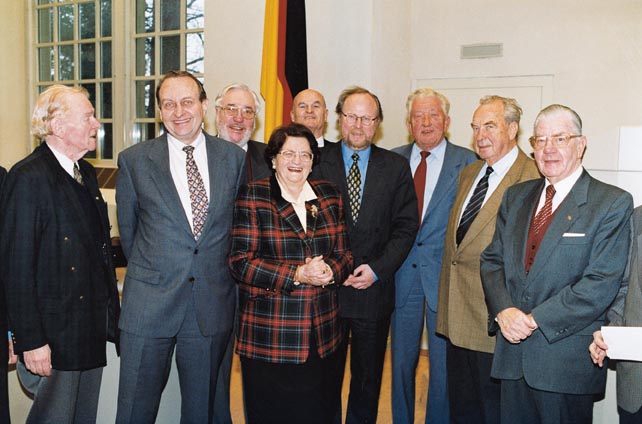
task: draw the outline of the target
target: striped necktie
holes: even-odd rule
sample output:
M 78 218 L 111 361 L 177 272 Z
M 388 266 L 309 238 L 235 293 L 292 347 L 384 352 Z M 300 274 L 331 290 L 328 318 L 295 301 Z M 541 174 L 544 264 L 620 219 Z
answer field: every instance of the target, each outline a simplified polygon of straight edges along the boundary
M 487 167 L 485 175 L 480 179 L 462 215 L 456 234 L 456 242 L 458 246 L 463 239 L 473 221 L 479 212 L 485 198 L 488 188 L 488 180 L 491 173 L 494 172 L 493 167 Z

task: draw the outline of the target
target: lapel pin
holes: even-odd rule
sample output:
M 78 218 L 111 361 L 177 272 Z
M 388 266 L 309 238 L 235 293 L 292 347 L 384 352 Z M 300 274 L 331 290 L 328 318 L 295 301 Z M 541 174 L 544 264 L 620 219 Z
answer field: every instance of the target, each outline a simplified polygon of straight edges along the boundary
M 568 215 L 567 218 L 570 222 L 572 220 L 572 216 L 570 215 Z

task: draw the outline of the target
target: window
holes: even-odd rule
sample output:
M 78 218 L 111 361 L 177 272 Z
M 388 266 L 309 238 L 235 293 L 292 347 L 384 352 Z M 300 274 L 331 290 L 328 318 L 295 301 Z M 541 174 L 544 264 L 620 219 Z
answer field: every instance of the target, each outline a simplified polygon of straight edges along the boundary
M 35 90 L 37 95 L 52 84 L 81 85 L 87 89 L 102 125 L 97 150 L 86 155 L 101 166 L 115 166 L 118 152 L 125 147 L 156 136 L 163 130 L 155 106 L 155 86 L 168 70 L 182 69 L 190 71 L 202 80 L 204 69 L 204 0 L 32 0 L 36 34 L 34 39 L 36 75 Z

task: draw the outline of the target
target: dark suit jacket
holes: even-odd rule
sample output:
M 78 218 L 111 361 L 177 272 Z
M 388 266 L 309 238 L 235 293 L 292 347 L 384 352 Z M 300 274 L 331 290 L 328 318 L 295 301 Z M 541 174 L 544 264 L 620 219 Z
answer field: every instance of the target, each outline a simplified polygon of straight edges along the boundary
M 355 268 L 364 263 L 369 265 L 379 278 L 372 286 L 365 290 L 357 290 L 350 287 L 341 287 L 340 294 L 341 316 L 350 318 L 369 319 L 379 319 L 385 317 L 391 313 L 395 303 L 394 275 L 408 254 L 417 233 L 418 226 L 417 203 L 411 171 L 407 160 L 395 153 L 372 145 L 365 181 L 358 221 L 356 225 L 352 221 L 351 214 L 346 213 L 350 246 L 353 255 Z M 349 205 L 349 200 L 345 169 L 341 149 L 341 141 L 324 147 L 321 151 L 320 163 L 313 169 L 313 178 L 329 180 L 338 186 L 343 198 L 344 205 Z
M 250 358 L 279 363 L 304 363 L 308 357 L 312 326 L 319 355 L 323 358 L 335 351 L 341 340 L 336 284 L 324 288 L 303 284 L 296 287 L 293 283 L 297 266 L 304 264 L 307 257 L 322 256 L 332 269 L 337 282 L 344 280 L 351 271 L 352 259 L 348 246 L 341 195 L 333 184 L 321 181 L 310 182 L 319 199 L 307 202 L 307 228 L 305 232 L 290 202 L 283 199 L 276 178 L 272 177 L 250 184 L 242 189 L 235 203 L 234 224 L 230 257 L 230 267 L 239 284 L 240 294 L 240 325 L 237 348 L 240 355 Z
M 593 365 L 587 353 L 587 348 L 593 340 L 592 333 L 602 325 L 606 311 L 618 292 L 626 265 L 629 246 L 629 219 L 632 208 L 632 199 L 629 193 L 596 180 L 584 171 L 556 212 L 545 234 L 530 272 L 526 275 L 524 263 L 527 237 L 533 214 L 544 186 L 544 179 L 533 180 L 513 186 L 506 191 L 497 217 L 495 234 L 491 243 L 481 255 L 481 275 L 490 317 L 496 317 L 499 312 L 509 307 L 515 307 L 526 313 L 532 313 L 538 327 L 530 337 L 518 344 L 511 344 L 501 336 L 497 337 L 491 376 L 501 379 L 518 379 L 523 377 L 530 387 L 551 392 L 575 394 L 603 393 L 607 371 Z M 499 326 L 490 318 L 489 330 L 494 332 Z
M 228 270 L 227 258 L 229 251 L 234 199 L 241 184 L 245 183 L 245 152 L 234 144 L 205 133 L 209 172 L 210 195 L 208 215 L 199 240 L 195 240 L 170 172 L 168 139 L 166 135 L 132 146 L 119 154 L 119 171 L 116 189 L 117 209 L 121 243 L 128 262 L 122 301 L 122 313 L 119 325 L 122 330 L 145 337 L 171 337 L 178 333 L 187 307 L 193 297 L 199 327 L 204 337 L 232 330 L 236 300 L 236 285 Z
M 73 186 L 76 182 L 63 169 L 47 145 L 43 142 L 34 152 L 14 166 L 6 178 L 0 208 L 3 212 L 1 222 L 0 257 L 2 261 L 2 277 L 7 296 L 10 327 L 13 333 L 14 350 L 20 353 L 50 344 L 52 367 L 59 370 L 84 370 L 106 365 L 105 344 L 110 333 L 110 339 L 114 337 L 119 308 L 117 288 L 111 260 L 107 207 L 98 188 L 95 172 L 92 166 L 84 160 L 78 161 L 81 172 L 99 215 L 101 240 L 95 240 L 96 229 L 89 228 L 90 223 Z
M 6 304 L 3 284 L 0 284 L 0 335 L 7 334 Z M 8 343 L 6 337 L 0 337 L 0 367 L 1 365 L 0 371 L 5 370 L 6 372 L 6 366 L 8 358 Z M 4 180 L 6 176 L 6 170 L 2 167 L 0 167 L 0 197 L 1 199 L 2 188 Z M 0 268 L 0 274 L 4 273 Z M 1 232 L 0 235 L 1 238 Z
M 264 153 L 267 145 L 264 143 L 251 140 L 248 143 L 248 148 L 246 154 L 246 167 L 248 174 L 247 181 L 257 181 L 272 175 L 272 171 L 265 160 Z
M 467 165 L 475 161 L 476 157 L 473 151 L 454 145 L 446 140 L 446 148 L 442 168 L 418 233 L 408 256 L 396 274 L 396 307 L 405 305 L 412 288 L 421 285 L 429 308 L 433 311 L 437 311 L 439 280 L 446 228 L 446 224 L 455 195 L 459 173 Z M 409 144 L 392 150 L 401 155 L 409 162 L 413 144 Z

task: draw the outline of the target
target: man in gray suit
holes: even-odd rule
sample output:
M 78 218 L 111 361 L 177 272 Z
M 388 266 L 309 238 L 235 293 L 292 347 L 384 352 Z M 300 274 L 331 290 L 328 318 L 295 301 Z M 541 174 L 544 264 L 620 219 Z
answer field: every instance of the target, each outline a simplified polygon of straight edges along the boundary
M 121 329 L 121 359 L 117 423 L 154 422 L 162 393 L 170 371 L 172 354 L 175 348 L 181 391 L 181 421 L 207 423 L 213 421 L 214 390 L 219 368 L 233 328 L 236 299 L 236 287 L 227 267 L 234 199 L 240 185 L 245 182 L 244 151 L 233 144 L 209 135 L 202 130 L 202 123 L 209 102 L 201 82 L 187 72 L 171 71 L 160 82 L 155 92 L 161 117 L 168 133 L 129 148 L 120 154 L 116 196 L 121 243 L 128 262 L 122 302 Z
M 534 125 L 534 136 L 530 138 L 538 168 L 544 178 L 513 185 L 505 193 L 497 218 L 494 238 L 481 257 L 481 275 L 489 316 L 489 332 L 499 331 L 490 375 L 501 380 L 500 410 L 502 422 L 591 423 L 594 396 L 604 392 L 606 373 L 586 359 L 586 348 L 591 342 L 593 332 L 602 326 L 606 311 L 618 292 L 626 264 L 629 245 L 629 219 L 632 208 L 632 199 L 629 193 L 594 179 L 583 169 L 581 162 L 586 146 L 586 137 L 582 135 L 581 119 L 573 109 L 560 105 L 551 105 L 539 112 Z
M 458 177 L 461 170 L 476 159 L 475 154 L 469 150 L 450 143 L 445 136 L 450 123 L 449 113 L 450 103 L 445 96 L 429 88 L 419 88 L 409 95 L 406 104 L 406 125 L 414 139 L 413 143 L 393 149 L 409 161 L 413 173 L 416 193 L 419 200 L 418 210 L 420 225 L 413 247 L 395 276 L 395 307 L 391 322 L 392 348 L 392 414 L 395 422 L 414 422 L 415 392 L 415 373 L 420 351 L 421 338 L 425 321 L 428 333 L 430 372 L 426 416 L 426 422 L 449 424 L 448 396 L 446 378 L 446 340 L 436 333 L 436 322 L 439 276 L 447 221 L 455 195 Z
M 633 213 L 631 221 L 632 244 L 630 252 L 627 273 L 619 293 L 608 312 L 605 325 L 622 326 L 642 326 L 642 207 L 637 207 Z M 621 424 L 627 424 L 642 423 L 642 363 L 631 361 L 617 361 L 617 397 L 618 411 Z M 608 354 L 608 347 L 604 342 L 600 329 L 594 333 L 594 339 L 589 348 L 593 362 L 602 368 L 605 358 Z

